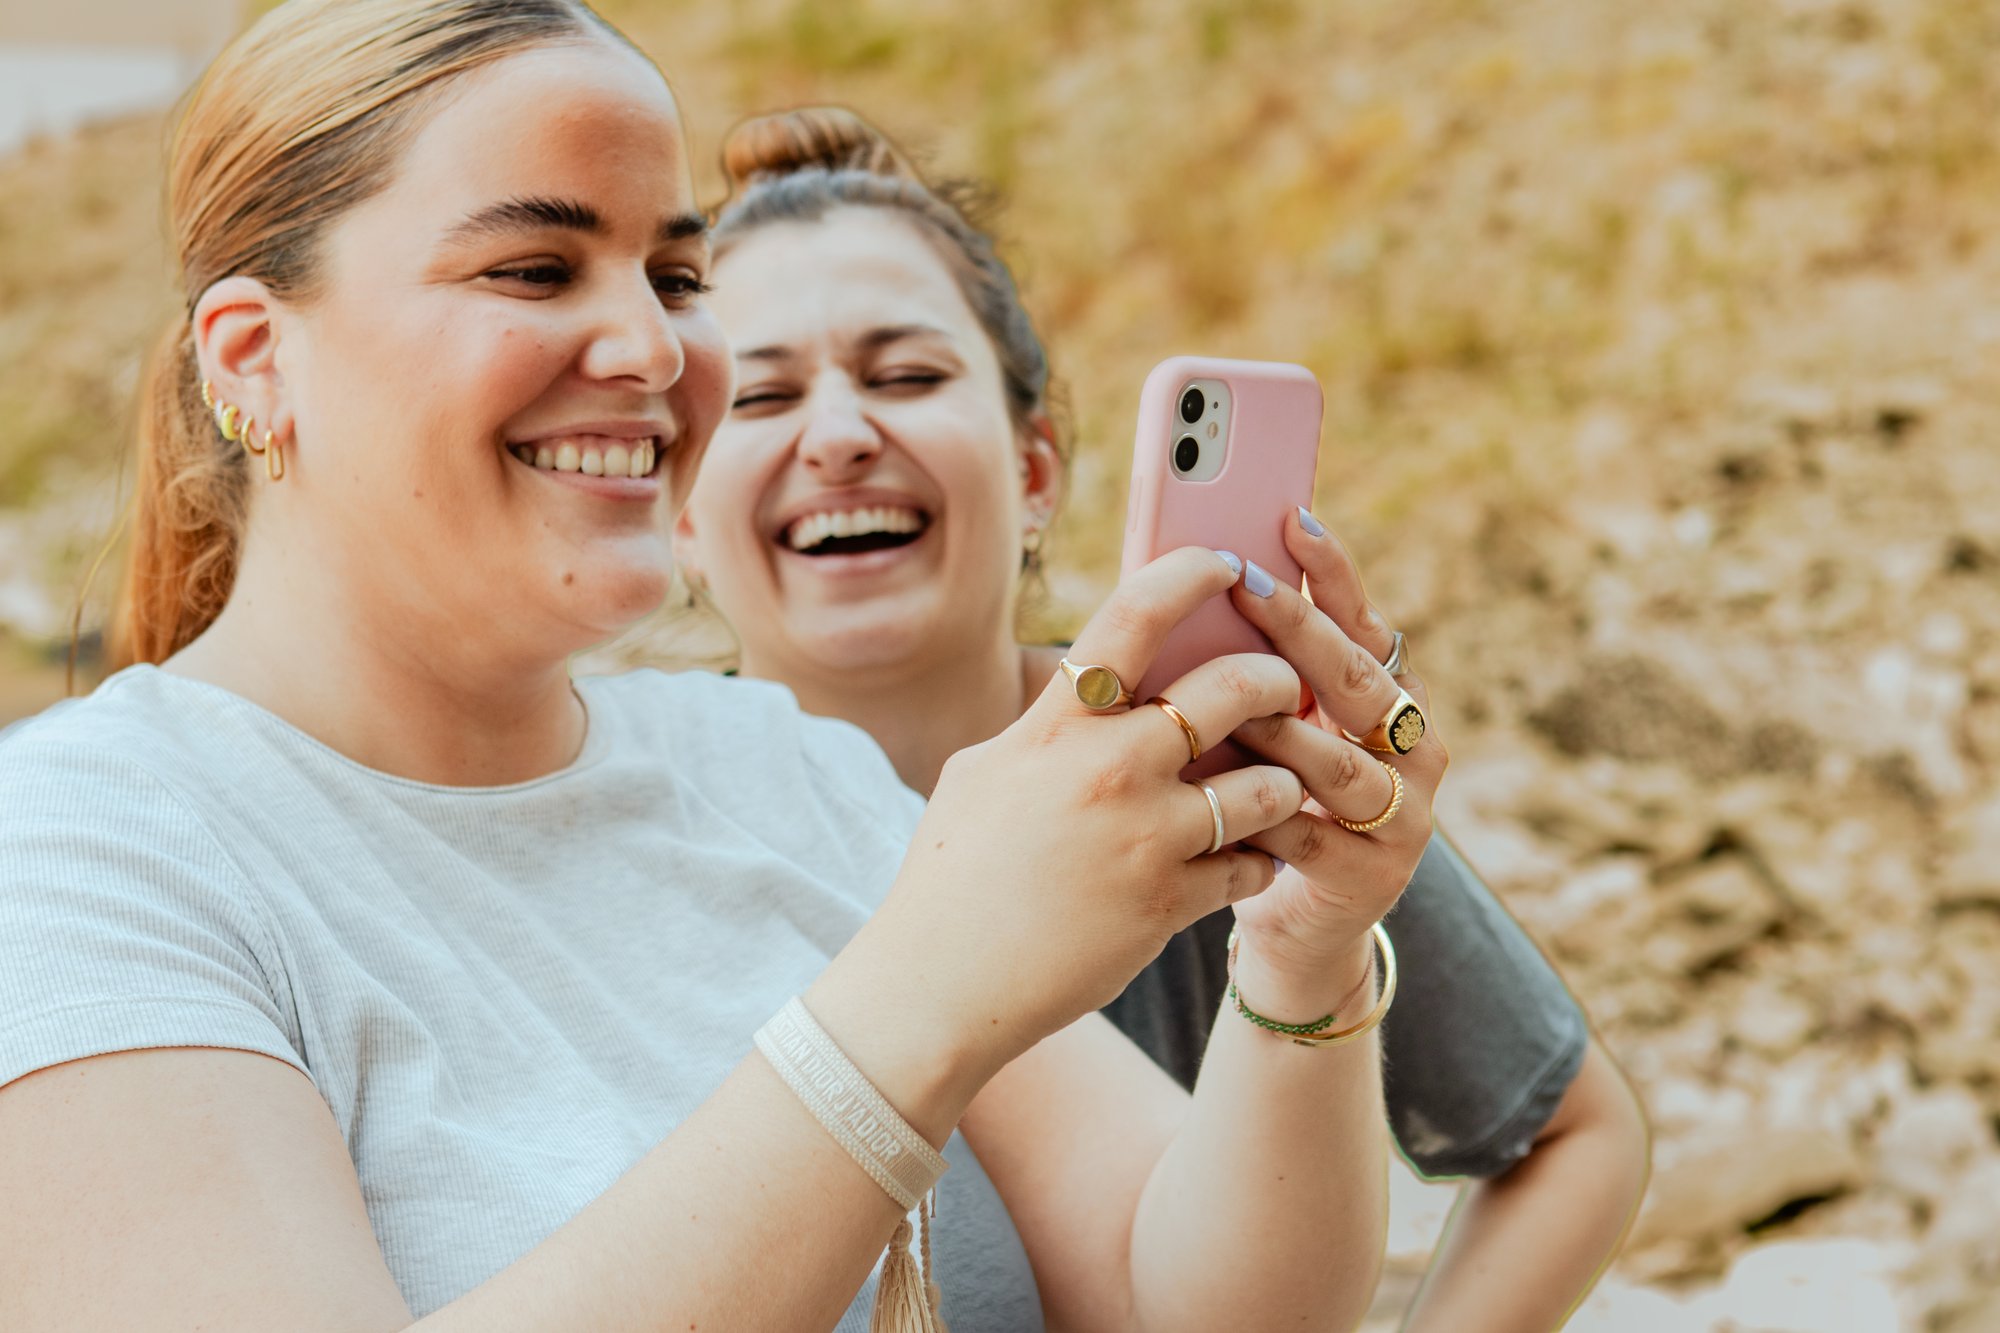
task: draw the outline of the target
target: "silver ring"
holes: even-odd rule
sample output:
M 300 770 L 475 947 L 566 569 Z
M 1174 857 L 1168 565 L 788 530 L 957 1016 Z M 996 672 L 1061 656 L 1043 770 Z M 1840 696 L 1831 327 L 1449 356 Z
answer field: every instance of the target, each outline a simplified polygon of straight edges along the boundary
M 1411 668 L 1406 656 L 1406 642 L 1404 634 L 1399 631 L 1392 631 L 1393 635 L 1392 651 L 1384 663 L 1385 669 L 1393 678 L 1410 672 Z
M 1210 854 L 1218 852 L 1224 844 L 1225 833 L 1223 816 L 1219 796 L 1207 783 L 1196 783 L 1207 799 L 1212 814 L 1212 840 L 1205 853 Z

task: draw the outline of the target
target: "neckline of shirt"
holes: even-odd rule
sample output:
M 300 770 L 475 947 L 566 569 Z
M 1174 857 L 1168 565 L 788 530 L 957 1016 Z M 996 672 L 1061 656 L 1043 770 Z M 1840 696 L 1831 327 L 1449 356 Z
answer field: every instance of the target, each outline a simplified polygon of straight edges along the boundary
M 128 679 L 167 683 L 166 690 L 183 689 L 206 695 L 245 715 L 256 726 L 274 732 L 289 742 L 371 781 L 429 795 L 465 798 L 500 796 L 521 793 L 581 775 L 601 764 L 611 748 L 610 729 L 589 696 L 598 692 L 595 677 L 573 677 L 572 684 L 585 713 L 585 739 L 575 759 L 560 769 L 518 782 L 496 785 L 451 785 L 427 782 L 372 768 L 316 738 L 274 712 L 222 686 L 164 671 L 152 664 L 136 664 L 113 675 L 99 686 L 99 692 L 121 687 Z

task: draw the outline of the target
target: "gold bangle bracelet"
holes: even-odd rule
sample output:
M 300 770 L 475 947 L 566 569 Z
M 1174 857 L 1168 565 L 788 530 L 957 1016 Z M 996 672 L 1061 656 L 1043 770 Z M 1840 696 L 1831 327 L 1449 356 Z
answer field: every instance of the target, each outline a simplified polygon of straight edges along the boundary
M 1303 1046 L 1324 1047 L 1339 1045 L 1354 1040 L 1380 1025 L 1389 1010 L 1397 989 L 1398 971 L 1395 950 L 1385 927 L 1379 920 L 1369 930 L 1381 959 L 1383 978 L 1380 995 L 1368 1014 L 1352 1026 L 1319 1032 L 1287 1031 L 1273 1033 Z M 1254 1025 L 1270 1030 L 1272 1023 L 1255 1015 L 1235 989 L 1235 972 L 1239 943 L 1237 932 L 1233 927 L 1228 942 L 1227 970 L 1229 986 L 1238 1012 Z

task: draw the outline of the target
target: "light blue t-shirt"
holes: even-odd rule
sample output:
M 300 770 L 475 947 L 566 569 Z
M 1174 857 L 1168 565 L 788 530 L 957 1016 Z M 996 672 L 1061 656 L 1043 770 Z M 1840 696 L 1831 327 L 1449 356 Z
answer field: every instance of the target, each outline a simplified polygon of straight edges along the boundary
M 590 716 L 585 750 L 568 769 L 523 784 L 473 789 L 425 785 L 364 768 L 231 692 L 140 666 L 0 734 L 0 1085 L 52 1064 L 127 1048 L 210 1046 L 265 1052 L 311 1078 L 343 1133 L 386 1264 L 418 1317 L 441 1307 L 513 1262 L 597 1197 L 700 1104 L 751 1050 L 751 1034 L 790 996 L 803 990 L 876 907 L 898 868 L 922 804 L 860 729 L 800 713 L 789 691 L 768 683 L 646 671 L 578 682 Z M 955 1135 L 934 1230 L 945 1315 L 955 1333 L 1040 1330 L 1039 1300 L 1019 1239 L 991 1182 Z M 837 1331 L 863 1333 L 873 1299 L 872 1278 Z

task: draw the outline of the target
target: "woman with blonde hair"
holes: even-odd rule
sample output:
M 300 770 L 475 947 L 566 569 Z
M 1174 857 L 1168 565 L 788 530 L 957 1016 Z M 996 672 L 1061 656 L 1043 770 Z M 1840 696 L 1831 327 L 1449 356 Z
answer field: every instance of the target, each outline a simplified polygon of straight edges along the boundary
M 0 739 L 0 1327 L 45 1330 L 915 1330 L 1186 1330 L 1351 1327 L 1367 1304 L 1381 1258 L 1386 1156 L 1376 1026 L 1395 996 L 1394 954 L 1378 924 L 1418 863 L 1446 756 L 1435 735 L 1382 761 L 1346 740 L 1422 704 L 1301 596 L 1226 553 L 1188 547 L 1128 577 L 1016 722 L 946 763 L 926 808 L 860 730 L 804 714 L 781 687 L 696 674 L 572 679 L 568 659 L 654 608 L 671 580 L 668 525 L 730 400 L 731 363 L 702 298 L 710 257 L 674 103 L 656 68 L 571 0 L 288 0 L 220 55 L 188 102 L 171 149 L 169 215 L 186 301 L 151 369 L 124 626 L 138 663 Z M 1096 1014 L 1188 922 L 1249 899 L 1235 970 L 1259 1018 L 1218 1029 L 1191 1100 Z M 1221 737 L 1257 720 L 1262 763 L 1184 784 L 1185 732 L 1167 711 L 1123 698 L 1173 623 L 1227 594 L 1278 648 L 1192 671 L 1170 691 L 1190 727 Z M 1300 529 L 1291 546 L 1316 588 L 1353 577 L 1336 545 Z M 1292 718 L 1309 684 L 1327 717 Z
M 808 711 L 847 719 L 869 730 L 913 788 L 929 791 L 950 753 L 1001 731 L 1026 709 L 1063 652 L 1016 641 L 1018 602 L 1060 498 L 1065 461 L 1048 410 L 1048 362 L 1004 263 L 955 203 L 959 188 L 931 189 L 891 140 L 844 108 L 813 107 L 739 124 L 723 148 L 733 193 L 716 221 L 716 311 L 739 357 L 737 395 L 678 527 L 682 562 L 739 641 L 741 671 L 788 685 Z M 1536 1333 L 1560 1323 L 1613 1252 L 1647 1179 L 1647 1135 L 1637 1101 L 1557 976 L 1456 850 L 1436 838 L 1390 919 L 1403 964 L 1403 996 L 1384 1023 L 1388 1110 L 1404 1154 L 1427 1175 L 1475 1177 L 1410 1315 L 1409 1329 Z M 1226 938 L 1234 918 L 1261 910 L 1255 901 L 1203 919 L 1177 935 L 1106 1013 L 1180 1083 L 1193 1088 L 1226 988 Z M 1314 598 L 1354 639 L 1400 671 L 1405 651 L 1344 563 L 1340 581 L 1317 586 Z M 1299 539 L 1328 540 L 1312 515 L 1278 516 Z

